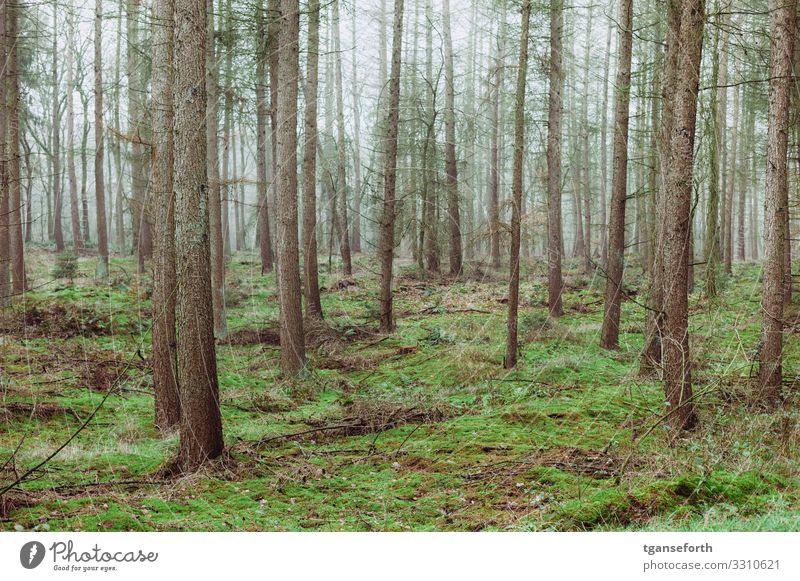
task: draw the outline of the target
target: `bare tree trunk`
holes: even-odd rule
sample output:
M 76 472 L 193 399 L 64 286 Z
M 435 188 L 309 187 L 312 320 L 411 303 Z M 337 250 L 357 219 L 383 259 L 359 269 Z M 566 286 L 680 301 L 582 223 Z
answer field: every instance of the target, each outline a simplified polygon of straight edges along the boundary
M 19 0 L 7 0 L 6 10 L 7 26 L 7 48 L 6 73 L 9 87 L 7 117 L 7 142 L 9 149 L 5 154 L 8 161 L 9 201 L 9 238 L 12 278 L 12 288 L 14 295 L 22 295 L 27 287 L 24 254 L 24 243 L 22 227 L 21 165 L 20 146 L 20 89 L 18 59 L 18 19 L 23 6 Z
M 351 28 L 352 40 L 352 101 L 354 128 L 353 144 L 354 154 L 354 188 L 353 203 L 352 238 L 351 246 L 353 253 L 358 254 L 362 252 L 362 230 L 361 226 L 362 214 L 361 148 L 360 135 L 361 131 L 359 98 L 360 88 L 358 77 L 356 10 L 352 10 L 353 20 Z
M 743 263 L 746 259 L 745 246 L 746 231 L 745 230 L 745 220 L 748 206 L 747 202 L 748 172 L 749 163 L 748 157 L 748 147 L 751 142 L 750 135 L 753 134 L 747 130 L 751 127 L 750 119 L 753 117 L 749 111 L 745 109 L 746 97 L 746 93 L 744 87 L 740 91 L 742 94 L 742 114 L 743 118 L 742 125 L 742 129 L 740 163 L 743 167 L 740 168 L 739 200 L 738 204 L 737 225 L 737 260 Z
M 153 302 L 152 362 L 155 403 L 155 426 L 165 433 L 180 427 L 180 402 L 176 363 L 177 342 L 175 313 L 176 305 L 175 206 L 173 173 L 174 155 L 173 67 L 174 49 L 174 0 L 157 0 L 153 7 L 152 66 L 153 118 L 153 140 L 151 190 L 154 213 L 153 241 L 154 245 L 152 304 Z
M 490 154 L 491 158 L 489 174 L 490 178 L 489 189 L 489 219 L 490 255 L 493 268 L 497 269 L 501 266 L 500 246 L 499 182 L 499 153 L 500 123 L 500 103 L 502 91 L 504 66 L 501 62 L 504 44 L 504 37 L 502 20 L 495 49 L 494 70 L 495 83 L 492 93 L 491 118 L 491 135 Z
M 98 243 L 98 258 L 96 270 L 97 277 L 107 278 L 109 274 L 108 239 L 106 216 L 105 189 L 104 168 L 103 169 L 105 141 L 104 137 L 103 112 L 102 63 L 102 0 L 95 0 L 94 47 L 94 113 L 95 155 L 94 162 L 95 184 L 96 220 Z
M 601 177 L 600 200 L 600 215 L 599 220 L 601 225 L 600 242 L 601 263 L 604 268 L 607 263 L 608 255 L 607 207 L 608 167 L 607 152 L 608 112 L 609 74 L 611 55 L 611 44 L 613 25 L 610 20 L 607 31 L 603 84 L 603 94 L 600 131 L 601 135 Z
M 139 23 L 140 0 L 127 0 L 127 22 L 128 44 L 127 61 L 128 91 L 128 131 L 132 140 L 130 146 L 131 204 L 133 215 L 133 231 L 134 249 L 138 256 L 139 273 L 144 272 L 145 261 L 152 256 L 152 235 L 147 209 L 145 163 L 145 153 L 141 138 L 144 131 L 144 107 L 143 100 L 145 92 L 143 74 L 144 67 L 142 61 L 138 56 L 136 49 L 140 42 Z
M 670 139 L 666 152 L 665 198 L 664 207 L 668 209 L 661 217 L 665 221 L 663 242 L 664 266 L 664 315 L 663 348 L 665 391 L 670 413 L 669 420 L 676 430 L 692 429 L 697 423 L 692 393 L 688 327 L 689 262 L 691 241 L 693 154 L 696 123 L 697 100 L 705 13 L 703 0 L 682 0 L 680 11 L 681 17 L 677 43 L 668 45 L 668 60 L 676 57 L 671 51 L 678 51 L 674 100 L 671 110 Z
M 317 241 L 317 210 L 316 206 L 317 186 L 316 166 L 318 133 L 317 126 L 319 43 L 320 11 L 319 0 L 309 0 L 308 54 L 305 97 L 306 105 L 304 122 L 305 126 L 303 199 L 304 273 L 304 289 L 306 316 L 310 319 L 321 319 L 323 315 L 319 287 Z
M 593 6 L 589 5 L 588 12 L 586 42 L 584 59 L 583 82 L 583 96 L 581 108 L 581 160 L 583 180 L 582 186 L 583 192 L 583 211 L 585 244 L 584 263 L 584 269 L 588 274 L 593 270 L 592 257 L 592 198 L 590 170 L 588 101 L 590 93 L 589 75 L 591 47 L 591 34 L 593 22 Z
M 708 119 L 711 126 L 711 141 L 709 145 L 709 178 L 708 199 L 706 211 L 706 227 L 704 248 L 705 270 L 705 292 L 708 297 L 715 297 L 717 293 L 717 271 L 720 260 L 720 227 L 719 223 L 720 203 L 720 174 L 719 155 L 722 139 L 722 131 L 719 107 L 719 93 L 718 89 L 720 64 L 719 53 L 720 46 L 719 22 L 714 31 L 714 43 L 712 53 L 711 94 L 709 98 L 710 108 Z
M 5 307 L 9 305 L 11 296 L 10 263 L 10 226 L 9 222 L 10 210 L 8 149 L 10 149 L 7 141 L 8 105 L 7 99 L 8 85 L 4 74 L 0 82 L 0 307 Z M 0 6 L 0 62 L 5 63 L 7 54 L 7 18 L 8 6 L 4 1 Z
M 281 0 L 281 8 L 278 43 L 278 97 L 276 114 L 278 151 L 276 183 L 278 281 L 280 304 L 281 370 L 286 376 L 297 375 L 305 369 L 305 351 L 301 302 L 299 258 L 297 189 L 297 109 L 299 62 L 299 0 Z
M 379 249 L 381 264 L 380 297 L 380 327 L 382 332 L 388 333 L 394 329 L 394 323 L 392 305 L 392 283 L 394 246 L 395 200 L 400 90 L 400 81 L 402 46 L 404 0 L 395 0 L 395 9 L 393 31 L 392 58 L 389 92 L 390 98 L 386 127 L 383 215 L 380 224 L 380 236 Z
M 518 318 L 520 267 L 520 247 L 521 243 L 520 228 L 523 187 L 523 168 L 525 121 L 525 95 L 528 61 L 529 25 L 531 9 L 531 0 L 524 0 L 522 5 L 520 50 L 515 105 L 515 131 L 512 182 L 511 250 L 506 353 L 505 366 L 509 370 L 516 366 L 518 349 Z
M 725 239 L 724 246 L 725 250 L 724 267 L 726 273 L 732 274 L 733 246 L 733 208 L 735 203 L 736 183 L 736 172 L 738 151 L 739 131 L 740 87 L 734 87 L 733 116 L 733 121 L 731 133 L 730 158 L 730 174 L 727 179 L 726 207 L 725 218 L 726 225 L 725 230 Z
M 339 22 L 339 0 L 335 0 L 333 4 L 333 31 L 335 47 L 335 81 L 337 124 L 337 192 L 339 208 L 338 215 L 339 224 L 338 228 L 340 253 L 342 258 L 344 275 L 348 276 L 352 275 L 352 265 L 348 216 L 346 168 L 346 152 L 344 118 L 343 85 L 342 75 L 341 38 Z
M 267 193 L 268 192 L 267 127 L 268 105 L 266 96 L 267 84 L 266 76 L 267 56 L 267 29 L 264 18 L 262 3 L 258 2 L 256 6 L 256 88 L 257 154 L 257 193 L 259 213 L 258 218 L 258 235 L 262 275 L 270 272 L 273 268 L 273 255 L 271 239 Z
M 231 230 L 230 209 L 231 201 L 235 196 L 235 185 L 231 186 L 230 163 L 230 158 L 233 148 L 232 133 L 234 90 L 232 85 L 233 67 L 233 52 L 234 48 L 231 0 L 227 0 L 223 42 L 225 49 L 225 75 L 224 98 L 223 140 L 222 163 L 222 183 L 220 199 L 221 199 L 222 221 L 223 256 L 228 259 L 231 255 Z
M 563 9 L 562 0 L 550 0 L 550 78 L 547 146 L 548 198 L 548 299 L 550 315 L 558 317 L 563 314 L 562 298 L 563 284 L 561 261 L 563 252 L 561 210 L 561 140 L 562 96 L 563 84 L 562 63 Z
M 65 248 L 63 233 L 62 215 L 63 207 L 61 184 L 61 161 L 60 142 L 61 120 L 60 99 L 58 69 L 58 35 L 53 33 L 52 72 L 53 107 L 52 118 L 52 151 L 53 169 L 52 184 L 54 211 L 53 222 L 53 234 L 57 252 L 63 252 Z M 58 1 L 54 0 L 53 5 L 53 30 L 57 30 Z
M 771 39 L 767 153 L 765 192 L 765 255 L 763 272 L 762 308 L 763 316 L 759 379 L 761 384 L 759 397 L 773 403 L 781 397 L 783 314 L 785 283 L 784 277 L 789 265 L 785 264 L 786 226 L 788 219 L 788 199 L 787 166 L 789 110 L 789 98 L 792 79 L 792 67 L 796 22 L 796 5 L 782 0 L 770 0 Z
M 83 243 L 81 233 L 80 211 L 77 187 L 77 179 L 75 165 L 74 108 L 73 100 L 74 86 L 74 57 L 75 43 L 74 39 L 75 27 L 72 14 L 68 12 L 67 35 L 66 76 L 67 88 L 66 92 L 67 106 L 67 166 L 70 202 L 71 227 L 74 253 L 79 254 L 83 249 Z
M 227 321 L 225 299 L 225 270 L 222 213 L 222 203 L 219 164 L 218 142 L 217 69 L 215 39 L 215 27 L 213 11 L 213 0 L 206 0 L 206 11 L 208 18 L 205 47 L 206 51 L 205 60 L 207 107 L 206 137 L 207 141 L 206 153 L 208 169 L 209 201 L 209 214 L 211 238 L 212 287 L 214 324 L 214 331 L 216 339 L 224 339 L 227 335 Z
M 209 237 L 207 138 L 206 121 L 208 106 L 205 75 L 207 18 L 205 2 L 194 0 L 176 0 L 175 9 L 174 172 L 176 241 L 177 285 L 178 367 L 181 420 L 178 466 L 182 471 L 191 471 L 222 454 L 223 444 L 214 336 Z
M 455 136 L 455 99 L 453 53 L 450 20 L 450 5 L 449 0 L 444 0 L 443 8 L 444 30 L 446 103 L 445 108 L 445 148 L 448 203 L 448 221 L 450 237 L 449 253 L 450 265 L 450 274 L 456 276 L 462 273 L 463 265 L 463 259 L 458 184 Z
M 115 191 L 115 204 L 116 208 L 115 219 L 115 238 L 118 250 L 123 251 L 126 247 L 126 238 L 124 224 L 124 216 L 126 204 L 124 203 L 122 170 L 123 164 L 121 139 L 117 137 L 114 141 L 115 175 L 116 182 Z M 113 115 L 115 127 L 119 129 L 121 125 L 120 121 L 121 83 L 121 55 L 123 3 L 120 1 L 117 20 L 119 24 L 119 28 L 117 36 L 115 58 L 114 93 L 117 106 L 113 107 Z
M 615 120 L 611 210 L 608 230 L 609 234 L 606 290 L 605 295 L 605 310 L 601 334 L 601 347 L 608 349 L 618 349 L 618 343 L 624 267 L 625 233 L 625 221 L 627 190 L 629 116 L 630 101 L 632 46 L 633 28 L 632 17 L 632 0 L 620 0 L 619 31 L 619 57 L 615 87 Z
M 426 270 L 431 273 L 438 273 L 440 268 L 440 254 L 437 223 L 437 195 L 435 181 L 435 118 L 436 114 L 435 105 L 437 82 L 433 77 L 433 53 L 432 42 L 433 32 L 431 0 L 426 1 L 426 76 L 429 86 L 426 116 L 427 127 L 423 148 L 423 191 L 422 195 L 423 217 L 421 228 L 422 244 L 425 253 Z

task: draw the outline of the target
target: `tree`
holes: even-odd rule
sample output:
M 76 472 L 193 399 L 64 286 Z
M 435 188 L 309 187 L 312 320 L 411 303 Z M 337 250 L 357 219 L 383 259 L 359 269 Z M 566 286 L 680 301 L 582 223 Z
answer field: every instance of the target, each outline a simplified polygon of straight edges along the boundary
M 400 95 L 400 72 L 401 68 L 404 0 L 395 0 L 395 8 L 393 32 L 391 70 L 389 85 L 389 105 L 386 123 L 384 189 L 383 210 L 380 223 L 380 232 L 379 251 L 381 266 L 380 291 L 380 327 L 382 332 L 388 333 L 394 329 L 392 302 L 392 279 L 393 275 L 395 208 L 396 202 L 397 156 Z
M 601 346 L 607 349 L 618 349 L 621 302 L 623 293 L 622 289 L 624 266 L 626 201 L 627 197 L 628 143 L 633 28 L 632 19 L 632 0 L 621 0 L 620 6 L 619 58 L 615 90 L 615 120 L 611 202 L 608 232 L 608 261 L 606 266 L 607 278 L 605 297 L 605 310 L 601 335 Z
M 668 146 L 666 150 L 665 200 L 664 207 L 669 209 L 660 216 L 665 221 L 663 242 L 664 274 L 669 273 L 669 279 L 663 277 L 664 292 L 663 307 L 664 314 L 663 349 L 664 376 L 666 400 L 669 406 L 670 421 L 676 430 L 692 429 L 697 423 L 692 391 L 688 327 L 689 266 L 691 239 L 693 161 L 698 89 L 705 13 L 703 0 L 677 0 L 680 11 L 679 29 L 676 34 L 677 42 L 669 45 L 667 59 L 676 58 L 676 70 Z
M 528 61 L 528 47 L 531 0 L 524 0 L 522 7 L 519 65 L 515 99 L 515 123 L 512 191 L 511 251 L 508 311 L 508 331 L 505 367 L 511 369 L 517 365 L 518 337 L 517 338 L 520 269 L 520 246 L 521 242 L 520 229 L 523 183 L 523 165 L 525 130 L 525 95 Z
M 6 153 L 8 177 L 9 210 L 8 214 L 9 230 L 9 249 L 12 269 L 12 290 L 15 295 L 21 295 L 27 288 L 25 272 L 21 185 L 20 112 L 21 106 L 18 49 L 19 40 L 18 27 L 19 14 L 22 6 L 19 0 L 7 0 L 7 25 L 6 38 L 7 42 L 6 75 L 8 80 L 7 109 L 7 141 L 8 149 Z
M 764 238 L 765 242 L 765 253 L 763 273 L 762 307 L 763 317 L 761 340 L 759 377 L 760 383 L 760 397 L 770 402 L 776 401 L 781 396 L 782 368 L 782 348 L 784 289 L 784 274 L 789 265 L 785 264 L 786 226 L 788 217 L 787 156 L 788 143 L 789 101 L 792 78 L 792 61 L 796 31 L 796 5 L 785 0 L 769 0 L 771 40 L 768 123 Z
M 306 100 L 305 117 L 305 136 L 303 166 L 304 170 L 303 193 L 304 277 L 304 289 L 306 316 L 310 319 L 316 318 L 321 319 L 323 315 L 319 287 L 317 241 L 316 229 L 317 225 L 317 178 L 316 171 L 318 134 L 317 123 L 320 5 L 318 0 L 310 0 L 309 8 L 308 53 L 305 96 Z
M 261 2 L 256 2 L 256 84 L 255 88 L 256 100 L 257 164 L 258 216 L 258 235 L 262 275 L 270 272 L 273 268 L 273 253 L 271 239 L 269 211 L 267 195 L 268 187 L 268 164 L 267 127 L 268 105 L 266 94 L 267 31 Z
M 305 369 L 305 350 L 301 304 L 299 260 L 297 187 L 297 108 L 299 65 L 299 0 L 281 0 L 278 40 L 278 57 L 280 64 L 278 69 L 276 121 L 277 133 L 277 167 L 276 184 L 278 279 L 280 310 L 281 370 L 286 376 L 297 375 Z
M 339 0 L 335 0 L 333 4 L 333 31 L 335 47 L 335 81 L 337 124 L 337 191 L 339 210 L 337 214 L 338 220 L 339 244 L 343 265 L 344 274 L 348 276 L 352 275 L 352 266 L 348 217 L 346 166 L 346 152 L 344 118 L 342 67 L 339 4 Z
M 102 0 L 95 0 L 94 49 L 94 116 L 95 150 L 94 167 L 95 181 L 96 219 L 98 239 L 98 259 L 96 272 L 98 277 L 105 278 L 109 276 L 109 262 L 108 239 L 106 215 L 104 171 L 103 167 L 105 142 L 104 138 L 103 109 L 102 68 Z
M 67 87 L 66 91 L 67 107 L 67 165 L 70 205 L 71 227 L 74 253 L 79 254 L 83 249 L 83 240 L 81 234 L 81 226 L 75 162 L 75 156 L 74 99 L 74 63 L 75 41 L 75 28 L 74 17 L 70 11 L 68 15 L 67 30 L 67 52 L 66 65 Z
M 153 239 L 154 245 L 152 304 L 153 308 L 152 342 L 153 348 L 152 361 L 155 402 L 155 424 L 161 431 L 169 432 L 180 425 L 180 406 L 176 364 L 176 327 L 175 314 L 176 304 L 175 207 L 173 170 L 174 160 L 173 64 L 174 52 L 174 0 L 157 0 L 153 6 L 152 71 L 153 115 L 153 145 L 151 185 L 151 197 L 154 209 Z
M 227 335 L 227 321 L 225 301 L 225 271 L 221 193 L 218 152 L 217 93 L 217 67 L 215 41 L 215 26 L 213 12 L 213 0 L 206 0 L 208 20 L 206 38 L 206 76 L 207 112 L 206 137 L 208 145 L 206 151 L 208 168 L 210 225 L 211 233 L 211 254 L 213 283 L 212 287 L 215 337 L 223 340 Z
M 562 0 L 550 0 L 550 60 L 547 147 L 548 232 L 548 301 L 550 314 L 557 317 L 563 315 L 562 296 L 563 287 L 562 268 L 561 175 L 561 136 L 563 80 L 562 65 L 563 7 Z
M 208 178 L 206 126 L 207 104 L 205 71 L 207 18 L 205 0 L 175 0 L 174 133 L 174 175 L 176 226 L 176 262 L 182 266 L 177 270 L 176 318 L 178 330 L 178 367 L 181 420 L 178 468 L 184 471 L 191 471 L 222 454 L 223 442 L 215 350 L 211 280 Z
M 52 58 L 52 143 L 52 165 L 53 169 L 52 180 L 52 186 L 54 210 L 53 215 L 53 235 L 57 252 L 63 252 L 65 248 L 63 233 L 62 216 L 63 206 L 61 182 L 61 154 L 60 149 L 61 113 L 58 68 L 58 35 L 53 33 Z M 54 0 L 53 5 L 53 29 L 57 30 L 58 16 L 58 2 Z
M 7 106 L 8 83 L 4 74 L 0 82 L 0 307 L 6 307 L 10 301 L 11 290 L 10 269 L 10 226 L 9 222 L 10 210 L 8 168 L 8 162 L 7 158 L 9 147 L 6 140 L 8 115 Z M 5 2 L 0 5 L 0 59 L 5 63 L 7 50 L 7 17 L 8 7 Z
M 445 64 L 445 139 L 446 177 L 448 204 L 448 221 L 450 237 L 449 253 L 450 275 L 460 275 L 463 268 L 463 261 L 457 168 L 455 126 L 455 89 L 452 40 L 450 21 L 450 5 L 449 0 L 444 0 L 443 8 Z

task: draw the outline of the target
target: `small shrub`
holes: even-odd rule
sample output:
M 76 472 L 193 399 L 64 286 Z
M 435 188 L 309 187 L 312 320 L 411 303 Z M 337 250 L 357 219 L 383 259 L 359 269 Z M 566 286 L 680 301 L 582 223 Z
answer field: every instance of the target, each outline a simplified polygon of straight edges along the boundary
M 73 282 L 78 273 L 78 258 L 76 254 L 71 251 L 65 251 L 57 255 L 56 263 L 52 272 L 53 279 L 66 279 Z

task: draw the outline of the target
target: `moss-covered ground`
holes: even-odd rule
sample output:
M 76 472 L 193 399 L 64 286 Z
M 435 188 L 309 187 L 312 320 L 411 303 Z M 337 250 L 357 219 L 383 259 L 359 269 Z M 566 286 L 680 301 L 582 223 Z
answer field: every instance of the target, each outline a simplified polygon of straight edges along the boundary
M 800 530 L 800 410 L 793 386 L 798 348 L 791 328 L 787 329 L 785 404 L 778 410 L 754 402 L 752 375 L 760 325 L 758 265 L 736 265 L 713 301 L 696 292 L 690 300 L 693 373 L 701 426 L 689 435 L 675 435 L 663 423 L 664 403 L 659 380 L 637 375 L 645 319 L 643 277 L 634 263 L 625 282 L 634 299 L 623 304 L 621 349 L 607 352 L 597 345 L 603 312 L 603 277 L 580 274 L 578 264 L 568 264 L 564 318 L 552 321 L 546 314 L 545 264 L 530 260 L 523 271 L 520 364 L 512 373 L 503 369 L 507 285 L 502 274 L 471 266 L 462 280 L 425 280 L 409 265 L 400 265 L 395 296 L 397 332 L 389 337 L 377 334 L 377 276 L 373 260 L 360 259 L 352 280 L 323 268 L 323 304 L 331 330 L 310 334 L 309 371 L 303 380 L 285 381 L 278 374 L 279 348 L 275 343 L 278 308 L 274 276 L 261 276 L 256 255 L 237 254 L 228 265 L 228 338 L 217 343 L 226 457 L 196 474 L 166 480 L 162 470 L 176 454 L 178 435 L 163 437 L 153 426 L 152 379 L 149 370 L 150 280 L 137 276 L 132 258 L 113 258 L 110 282 L 94 280 L 94 258 L 81 258 L 75 282 L 51 279 L 55 255 L 34 249 L 29 255 L 32 291 L 3 313 L 0 337 L 0 488 L 49 456 L 73 435 L 99 405 L 95 415 L 65 448 L 0 501 L 0 530 L 362 530 Z

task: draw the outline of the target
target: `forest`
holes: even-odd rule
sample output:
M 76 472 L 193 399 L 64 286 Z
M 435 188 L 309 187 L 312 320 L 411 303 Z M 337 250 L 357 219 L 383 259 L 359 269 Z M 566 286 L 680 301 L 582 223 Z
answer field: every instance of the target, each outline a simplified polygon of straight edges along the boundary
M 778 0 L 97 0 L 0 0 L 0 531 L 800 531 L 800 393 L 797 362 L 800 321 L 792 264 L 800 229 L 800 52 L 797 2 Z

